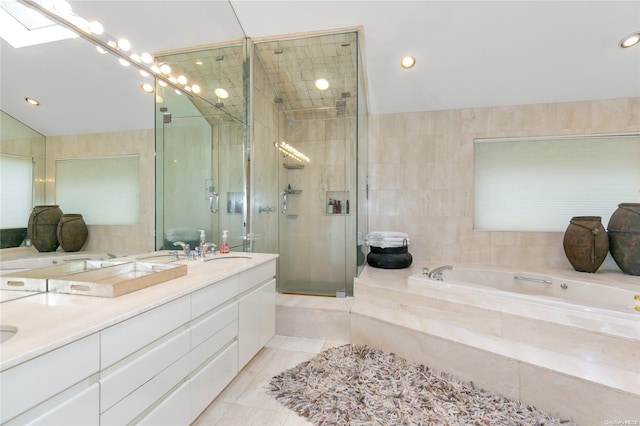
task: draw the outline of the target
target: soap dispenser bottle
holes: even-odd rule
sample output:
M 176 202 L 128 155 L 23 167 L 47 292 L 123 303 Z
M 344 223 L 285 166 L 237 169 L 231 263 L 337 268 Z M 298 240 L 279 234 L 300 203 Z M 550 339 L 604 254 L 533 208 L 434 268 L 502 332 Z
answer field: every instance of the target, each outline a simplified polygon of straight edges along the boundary
M 229 253 L 228 233 L 228 230 L 224 230 L 222 236 L 222 240 L 220 246 L 219 252 L 222 254 Z
M 199 246 L 201 250 L 206 243 L 206 239 L 205 230 L 199 230 L 200 234 L 199 241 Z

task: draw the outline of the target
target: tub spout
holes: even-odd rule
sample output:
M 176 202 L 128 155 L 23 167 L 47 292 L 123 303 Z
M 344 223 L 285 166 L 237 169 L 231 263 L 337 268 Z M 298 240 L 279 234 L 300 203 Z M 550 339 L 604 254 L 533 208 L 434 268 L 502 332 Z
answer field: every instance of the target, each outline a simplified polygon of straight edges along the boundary
M 446 270 L 452 270 L 452 266 L 450 265 L 444 265 L 446 266 L 441 266 L 434 269 L 428 274 L 429 278 L 439 280 L 437 281 L 442 281 L 443 279 L 442 272 Z

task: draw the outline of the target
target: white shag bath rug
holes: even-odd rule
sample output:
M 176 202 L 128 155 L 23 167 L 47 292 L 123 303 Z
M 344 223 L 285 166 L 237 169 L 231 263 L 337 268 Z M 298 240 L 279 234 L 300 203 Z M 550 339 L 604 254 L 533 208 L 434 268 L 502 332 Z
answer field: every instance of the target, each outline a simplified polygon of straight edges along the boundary
M 457 379 L 449 374 L 435 371 L 423 365 L 412 363 L 392 353 L 386 353 L 364 345 L 353 345 L 349 344 L 324 351 L 307 361 L 272 378 L 269 384 L 269 391 L 278 401 L 315 425 L 453 425 L 458 426 L 481 425 L 574 425 L 574 422 L 565 421 L 539 411 L 533 407 L 474 388 L 472 384 Z

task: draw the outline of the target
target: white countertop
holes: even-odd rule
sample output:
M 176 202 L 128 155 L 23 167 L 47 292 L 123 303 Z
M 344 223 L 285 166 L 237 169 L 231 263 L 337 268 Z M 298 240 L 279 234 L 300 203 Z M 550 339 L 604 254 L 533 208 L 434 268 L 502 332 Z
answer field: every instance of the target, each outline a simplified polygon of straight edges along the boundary
M 205 286 L 277 258 L 278 254 L 246 253 L 230 253 L 208 257 L 209 261 L 196 260 L 192 261 L 182 260 L 174 263 L 188 265 L 187 275 L 114 298 L 75 295 L 55 293 L 41 293 L 5 302 L 0 304 L 0 325 L 15 327 L 19 330 L 14 336 L 0 345 L 0 372 L 4 370 L 101 330 L 105 328 L 192 292 Z M 236 256 L 250 256 L 250 258 L 241 258 Z

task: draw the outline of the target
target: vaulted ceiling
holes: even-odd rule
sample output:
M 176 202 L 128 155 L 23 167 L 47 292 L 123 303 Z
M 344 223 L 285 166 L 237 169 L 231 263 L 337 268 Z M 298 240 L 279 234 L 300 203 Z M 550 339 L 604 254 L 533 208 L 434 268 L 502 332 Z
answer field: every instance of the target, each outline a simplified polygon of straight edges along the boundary
M 87 19 L 100 21 L 111 36 L 128 38 L 136 49 L 164 54 L 249 37 L 259 40 L 287 34 L 311 34 L 326 30 L 361 27 L 370 113 L 379 114 L 461 108 L 604 99 L 640 96 L 640 46 L 623 50 L 618 45 L 623 36 L 640 30 L 640 2 L 634 1 L 248 1 L 241 0 L 221 1 L 112 1 L 70 1 L 75 13 Z M 121 67 L 113 58 L 100 57 L 85 40 L 76 39 L 17 49 L 2 42 L 0 55 L 1 108 L 47 136 L 145 128 L 153 127 L 153 97 L 139 91 L 140 76 Z M 407 53 L 416 57 L 416 66 L 409 70 L 401 69 L 399 59 Z M 42 106 L 35 111 L 24 102 L 26 95 L 41 98 Z

